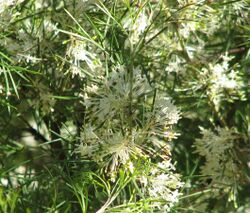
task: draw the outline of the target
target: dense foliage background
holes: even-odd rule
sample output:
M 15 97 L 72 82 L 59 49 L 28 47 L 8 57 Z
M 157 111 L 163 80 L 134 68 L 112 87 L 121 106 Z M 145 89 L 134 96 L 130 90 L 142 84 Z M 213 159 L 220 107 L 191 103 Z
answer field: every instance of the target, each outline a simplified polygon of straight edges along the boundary
M 250 49 L 250 0 L 147 0 L 143 1 L 115 0 L 0 0 L 0 208 L 0 212 L 165 212 L 250 212 L 250 108 L 249 101 Z

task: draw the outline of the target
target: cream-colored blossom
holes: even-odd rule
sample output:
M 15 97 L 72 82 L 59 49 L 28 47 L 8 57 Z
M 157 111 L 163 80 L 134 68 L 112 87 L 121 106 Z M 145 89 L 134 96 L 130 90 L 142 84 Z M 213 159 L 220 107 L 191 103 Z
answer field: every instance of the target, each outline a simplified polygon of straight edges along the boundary
M 70 62 L 72 63 L 71 68 L 70 70 L 73 76 L 75 75 L 79 75 L 81 77 L 86 77 L 86 73 L 90 73 L 88 74 L 97 77 L 99 76 L 102 69 L 101 66 L 101 62 L 98 56 L 89 44 L 84 41 L 81 41 L 74 38 L 73 37 L 71 43 L 69 46 L 67 51 L 67 55 L 71 58 Z M 81 69 L 87 69 L 87 72 L 82 72 Z
M 8 7 L 13 6 L 14 6 L 23 2 L 25 0 L 0 0 L 0 16 L 1 14 L 5 9 L 6 11 Z
M 126 48 L 127 47 L 131 47 L 132 48 L 134 44 L 135 44 L 139 41 L 140 37 L 146 29 L 150 23 L 152 18 L 151 15 L 148 15 L 145 10 L 140 10 L 142 11 L 135 12 L 135 14 L 130 14 L 130 17 L 123 19 L 123 25 L 124 29 L 128 30 L 128 37 L 125 43 Z
M 130 161 L 131 155 L 140 155 L 141 150 L 134 139 L 127 135 L 123 136 L 121 132 L 116 132 L 112 133 L 107 130 L 104 132 L 99 132 L 94 130 L 93 127 L 89 127 L 87 126 L 82 134 L 82 140 L 81 144 L 77 147 L 76 152 L 80 154 L 83 157 L 88 157 L 92 159 L 98 163 L 101 163 L 104 167 L 108 168 L 110 172 L 116 171 L 117 167 L 121 164 L 128 168 L 132 172 L 134 168 L 132 162 Z M 100 134 L 100 136 L 97 135 Z
M 226 54 L 221 57 L 222 61 L 215 63 L 209 63 L 207 68 L 202 68 L 202 71 L 200 75 L 200 79 L 203 85 L 206 85 L 206 93 L 210 100 L 214 105 L 217 111 L 220 107 L 220 105 L 223 100 L 232 101 L 236 99 L 241 100 L 245 100 L 246 96 L 244 88 L 245 84 L 241 75 L 241 67 L 237 64 L 230 66 L 230 63 L 233 58 Z
M 176 138 L 178 134 L 172 129 L 172 126 L 177 123 L 180 118 L 180 113 L 176 106 L 172 103 L 170 98 L 169 97 L 165 97 L 159 96 L 158 98 L 157 96 L 154 105 L 154 110 L 151 112 L 147 112 L 146 116 L 147 118 L 147 124 L 146 126 L 147 130 L 151 136 L 150 139 L 155 146 L 158 147 L 165 147 L 166 145 L 166 141 L 171 141 L 171 140 Z
M 173 164 L 169 161 L 163 161 L 158 164 L 158 166 L 153 166 L 151 171 L 150 174 L 139 179 L 139 181 L 142 181 L 142 185 L 147 186 L 143 191 L 145 191 L 145 193 L 148 193 L 150 197 L 157 199 L 162 199 L 165 201 L 164 208 L 166 210 L 170 210 L 171 206 L 172 208 L 177 201 L 178 203 L 178 199 L 181 194 L 179 190 L 184 184 L 184 183 L 180 181 L 180 179 L 179 175 L 174 173 L 175 168 L 174 168 Z M 154 203 L 156 209 L 157 208 L 162 209 L 162 204 L 156 202 L 155 205 Z
M 139 69 L 132 70 L 133 74 L 133 79 L 130 80 L 129 72 L 122 67 L 118 67 L 116 72 L 115 69 L 111 74 L 111 76 L 105 79 L 102 86 L 93 94 L 98 97 L 89 98 L 87 104 L 89 108 L 93 110 L 93 114 L 102 122 L 108 119 L 111 119 L 118 116 L 126 116 L 129 112 L 130 102 L 136 102 L 137 98 L 143 94 L 146 94 L 151 88 L 145 76 L 142 76 Z M 130 92 L 132 88 L 132 93 Z
M 233 186 L 234 182 L 239 178 L 239 169 L 237 165 L 237 161 L 232 154 L 235 144 L 235 140 L 237 139 L 237 135 L 233 129 L 229 129 L 217 127 L 214 131 L 209 130 L 202 128 L 201 129 L 202 134 L 202 138 L 196 140 L 194 145 L 196 149 L 196 152 L 205 157 L 206 161 L 204 165 L 201 168 L 201 174 L 206 178 L 211 178 L 212 180 L 211 184 L 215 185 L 219 187 L 224 187 L 224 188 L 228 187 Z

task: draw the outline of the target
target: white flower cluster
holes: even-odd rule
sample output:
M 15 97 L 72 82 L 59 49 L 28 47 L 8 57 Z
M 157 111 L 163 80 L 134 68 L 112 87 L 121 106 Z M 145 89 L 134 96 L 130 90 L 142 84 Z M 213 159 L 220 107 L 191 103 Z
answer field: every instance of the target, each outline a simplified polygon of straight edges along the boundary
M 97 70 L 101 70 L 101 62 L 97 55 L 96 53 L 95 55 L 96 50 L 93 50 L 93 47 L 89 46 L 85 41 L 81 41 L 76 39 L 72 37 L 70 46 L 69 47 L 67 53 L 68 56 L 70 56 L 71 60 L 70 59 L 71 64 L 70 71 L 72 75 L 73 76 L 77 75 L 81 78 L 86 77 L 86 71 L 83 70 L 87 70 L 87 73 L 93 74 L 94 75 L 101 74 L 97 72 L 99 71 Z M 89 49 L 90 51 L 86 50 Z
M 180 35 L 184 38 L 194 40 L 189 35 L 194 34 L 196 39 L 199 37 L 197 33 L 198 32 L 202 32 L 202 34 L 208 35 L 208 36 L 213 34 L 220 26 L 220 19 L 222 19 L 222 14 L 215 10 L 211 7 L 206 4 L 204 4 L 204 1 L 194 1 L 191 3 L 185 3 L 183 6 L 184 8 L 180 14 L 180 15 L 183 20 L 181 23 L 179 31 Z
M 58 32 L 57 32 L 56 28 L 57 30 L 56 24 L 52 23 L 50 19 L 45 18 L 41 24 L 37 25 L 33 25 L 33 24 L 31 19 L 27 19 L 21 23 L 25 26 L 25 30 L 22 28 L 16 31 L 16 37 L 15 39 L 8 37 L 4 37 L 0 39 L 0 45 L 2 45 L 7 51 L 13 55 L 13 60 L 17 62 L 23 61 L 27 62 L 36 63 L 40 61 L 41 61 L 41 59 L 36 57 L 37 52 L 41 47 L 42 51 L 46 51 L 49 48 L 51 48 L 50 43 L 45 41 L 46 36 L 56 36 Z M 37 40 L 40 40 L 42 46 L 38 46 Z
M 117 66 L 107 79 L 104 79 L 101 85 L 93 85 L 87 88 L 84 103 L 89 113 L 88 115 L 90 119 L 98 123 L 99 125 L 104 124 L 107 129 L 110 127 L 113 130 L 104 135 L 109 135 L 118 130 L 123 132 L 123 134 L 119 133 L 120 137 L 122 134 L 125 138 L 123 142 L 128 140 L 132 143 L 136 140 L 140 141 L 142 137 L 149 139 L 155 145 L 161 146 L 159 142 L 158 138 L 169 140 L 175 138 L 176 134 L 172 129 L 172 125 L 176 124 L 180 117 L 177 109 L 171 102 L 170 98 L 157 95 L 154 102 L 147 100 L 143 103 L 143 99 L 150 99 L 148 96 L 152 95 L 152 89 L 148 83 L 146 77 L 141 75 L 141 71 L 138 67 L 132 70 L 132 75 L 122 66 Z M 126 133 L 132 130 L 136 133 L 131 138 L 127 138 Z M 141 109 L 144 109 L 144 114 L 142 118 L 138 117 Z M 138 146 L 141 142 L 137 142 Z
M 178 174 L 174 173 L 175 169 L 175 168 L 172 163 L 168 160 L 163 160 L 165 161 L 160 162 L 151 169 L 148 174 L 145 174 L 139 178 L 139 183 L 140 181 L 142 188 L 143 186 L 142 190 L 145 194 L 149 194 L 150 197 L 154 199 L 169 201 L 162 207 L 160 203 L 161 202 L 156 202 L 153 208 L 157 208 L 162 209 L 168 211 L 174 206 L 177 201 L 178 203 L 178 199 L 181 194 L 179 190 L 184 184 L 184 183 L 180 181 L 180 178 Z
M 13 6 L 19 4 L 25 0 L 0 0 L 0 16 L 1 14 L 1 13 L 8 9 L 8 7 Z
M 197 153 L 200 155 L 205 157 L 205 164 L 201 168 L 201 173 L 205 179 L 211 179 L 211 185 L 221 188 L 225 188 L 233 186 L 236 180 L 240 177 L 239 172 L 240 170 L 237 165 L 235 157 L 233 153 L 233 150 L 236 142 L 237 136 L 233 129 L 229 129 L 217 127 L 215 132 L 202 128 L 201 127 L 202 138 L 196 140 L 194 145 Z
M 11 22 L 16 19 L 16 18 L 20 16 L 20 14 L 19 12 L 15 10 L 16 5 L 17 6 L 25 0 L 0 0 L 0 29 L 1 33 L 5 32 L 6 28 L 7 30 L 9 26 L 10 27 Z M 1 36 L 2 37 L 3 33 Z M 0 40 L 1 41 L 1 38 Z M 1 43 L 0 44 L 1 46 Z
M 129 36 L 126 42 L 126 46 L 131 47 L 139 41 L 140 37 L 149 25 L 151 21 L 152 17 L 146 13 L 148 12 L 144 10 L 142 11 L 136 10 L 135 9 L 134 14 L 129 14 L 129 16 L 127 18 L 123 19 L 123 28 L 128 31 Z
M 171 57 L 171 58 L 168 64 L 165 69 L 166 72 L 170 73 L 175 72 L 177 73 L 182 72 L 185 67 L 185 60 L 183 58 L 179 57 L 175 56 L 177 57 Z
M 111 175 L 116 171 L 119 164 L 125 165 L 129 164 L 133 166 L 132 162 L 130 160 L 130 156 L 137 155 L 137 156 L 141 155 L 142 151 L 136 143 L 135 138 L 131 137 L 128 134 L 123 136 L 122 132 L 113 132 L 110 130 L 104 131 L 106 130 L 97 130 L 93 126 L 88 126 L 83 130 L 82 135 L 82 142 L 77 149 L 76 152 L 80 153 L 82 157 L 86 157 L 91 158 L 98 163 L 111 171 Z
M 235 14 L 236 21 L 238 24 L 242 24 L 244 21 L 244 19 L 249 19 L 249 2 L 246 0 L 240 0 L 242 1 L 238 1 L 233 4 L 230 4 L 229 7 L 231 11 L 232 14 Z M 225 15 L 224 13 L 224 17 L 228 16 L 227 12 Z M 228 7 L 225 4 L 224 8 Z M 227 2 L 225 0 L 223 1 Z
M 166 208 L 170 208 L 177 200 L 179 194 L 178 190 L 181 186 L 178 175 L 172 172 L 173 166 L 170 162 L 170 153 L 168 141 L 176 137 L 176 133 L 173 131 L 172 126 L 177 123 L 180 117 L 179 112 L 176 107 L 172 104 L 170 98 L 158 95 L 154 95 L 153 89 L 149 84 L 147 78 L 143 75 L 139 67 L 132 70 L 128 70 L 123 66 L 116 66 L 110 74 L 100 82 L 94 83 L 86 89 L 85 99 L 83 103 L 86 108 L 86 120 L 88 121 L 83 127 L 81 134 L 81 143 L 76 150 L 83 158 L 91 159 L 97 163 L 110 174 L 111 180 L 115 181 L 118 170 L 122 168 L 131 173 L 138 169 L 136 166 L 138 159 L 151 159 L 154 155 L 166 160 L 153 169 L 149 174 L 145 174 L 147 181 L 145 188 L 149 197 L 159 199 L 164 201 Z M 158 202 L 155 207 L 160 206 Z
M 202 68 L 203 74 L 202 72 L 201 79 L 203 83 L 203 84 L 208 85 L 207 94 L 213 102 L 217 110 L 219 109 L 220 103 L 221 101 L 226 99 L 229 100 L 237 99 L 244 100 L 245 98 L 245 94 L 244 90 L 245 84 L 244 84 L 242 76 L 240 74 L 240 67 L 236 64 L 231 67 L 229 63 L 230 63 L 233 58 L 232 57 L 228 57 L 227 54 L 223 56 L 222 57 L 222 62 L 213 64 L 211 63 L 208 64 L 208 68 Z
M 93 115 L 101 122 L 112 119 L 118 116 L 129 116 L 129 110 L 130 104 L 136 104 L 139 97 L 152 90 L 145 77 L 142 77 L 139 69 L 132 70 L 133 74 L 133 79 L 130 79 L 130 76 L 123 66 L 117 66 L 107 79 L 103 79 L 103 84 L 98 87 L 98 85 L 92 85 L 87 88 L 87 93 L 85 99 L 85 105 L 93 111 Z M 90 97 L 94 95 L 95 97 Z

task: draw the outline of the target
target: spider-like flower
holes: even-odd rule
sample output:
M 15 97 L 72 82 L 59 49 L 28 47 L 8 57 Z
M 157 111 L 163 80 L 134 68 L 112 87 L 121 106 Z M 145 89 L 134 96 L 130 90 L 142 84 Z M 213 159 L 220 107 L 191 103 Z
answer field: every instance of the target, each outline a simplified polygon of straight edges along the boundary
M 124 165 L 129 162 L 130 159 L 132 155 L 138 155 L 142 152 L 133 139 L 129 136 L 123 136 L 122 133 L 118 132 L 116 133 L 115 133 L 107 139 L 106 143 L 103 144 L 100 154 L 100 158 L 104 159 L 105 157 L 107 162 L 109 162 L 109 167 L 110 171 L 115 171 L 119 164 L 123 164 Z
M 166 141 L 171 141 L 176 138 L 178 134 L 173 130 L 172 126 L 177 123 L 177 122 L 180 118 L 180 113 L 176 106 L 173 105 L 170 98 L 166 97 L 163 97 L 159 95 L 160 96 L 156 96 L 155 102 L 153 107 L 153 111 L 149 111 L 145 113 L 146 121 L 145 127 L 144 127 L 146 132 L 147 131 L 150 136 L 150 140 L 155 146 L 159 148 L 166 147 Z
M 84 157 L 88 157 L 107 168 L 112 172 L 115 171 L 120 164 L 124 165 L 128 163 L 132 155 L 137 156 L 141 154 L 142 152 L 141 148 L 137 144 L 136 137 L 131 137 L 128 135 L 124 135 L 120 132 L 112 132 L 108 130 L 99 131 L 99 133 L 97 129 L 95 133 L 94 127 L 87 126 L 82 134 L 82 142 L 75 151 L 80 154 Z
M 216 110 L 219 110 L 221 102 L 226 100 L 231 102 L 236 99 L 241 100 L 245 100 L 246 96 L 245 87 L 245 83 L 241 74 L 240 66 L 238 64 L 234 64 L 231 68 L 229 63 L 234 57 L 230 57 L 226 54 L 226 55 L 222 56 L 222 62 L 213 64 L 212 63 L 208 64 L 209 68 L 202 68 L 203 73 L 201 75 L 201 80 L 204 85 L 206 85 L 207 90 L 206 92 L 208 97 L 212 101 L 215 106 Z
M 164 126 L 168 125 L 172 125 L 177 123 L 177 122 L 180 118 L 180 114 L 176 106 L 173 105 L 170 98 L 166 97 L 161 97 L 156 99 L 154 108 L 154 112 L 156 120 L 156 122 Z
M 156 202 L 155 204 L 155 208 L 163 209 L 162 208 L 162 207 L 166 210 L 170 210 L 178 200 L 178 199 L 181 194 L 179 190 L 183 185 L 184 183 L 180 181 L 180 178 L 178 174 L 174 173 L 175 168 L 172 163 L 168 160 L 163 160 L 165 161 L 160 162 L 156 165 L 152 166 L 152 170 L 146 175 L 146 174 L 140 178 L 139 179 L 143 187 L 143 191 L 148 194 L 151 198 L 162 200 L 165 202 L 161 203 Z
M 74 75 L 78 75 L 81 77 L 85 77 L 85 73 L 81 71 L 81 67 L 84 68 L 86 67 L 88 71 L 87 72 L 89 75 L 89 70 L 91 75 L 94 73 L 95 76 L 99 75 L 100 68 L 101 64 L 100 60 L 97 55 L 98 54 L 95 54 L 92 46 L 84 41 L 81 41 L 76 39 L 72 37 L 70 46 L 69 47 L 67 51 L 67 55 L 71 57 L 71 63 L 72 61 L 70 72 L 71 70 L 73 77 Z
M 92 110 L 94 115 L 98 118 L 98 120 L 102 122 L 113 119 L 114 117 L 121 116 L 129 116 L 129 110 L 130 104 L 136 103 L 138 98 L 142 95 L 145 94 L 151 90 L 151 88 L 145 76 L 142 76 L 139 68 L 133 69 L 132 78 L 130 78 L 130 73 L 121 66 L 117 70 L 112 72 L 110 76 L 104 80 L 104 82 L 94 93 L 94 94 L 90 91 L 89 95 L 90 97 L 85 104 L 88 108 Z
M 237 161 L 233 154 L 233 148 L 235 144 L 235 140 L 237 139 L 237 135 L 233 129 L 229 129 L 217 127 L 215 132 L 202 128 L 201 129 L 202 134 L 202 138 L 196 139 L 195 144 L 196 152 L 205 157 L 206 161 L 204 165 L 201 167 L 201 171 L 202 175 L 206 178 L 211 178 L 212 180 L 211 184 L 215 184 L 221 187 L 224 186 L 220 184 L 223 183 L 225 187 L 233 185 L 235 181 L 239 176 L 239 169 L 237 165 Z
M 124 165 L 136 157 L 154 155 L 156 150 L 162 149 L 164 156 L 169 154 L 169 146 L 167 146 L 166 141 L 170 141 L 178 135 L 172 130 L 172 126 L 177 123 L 180 117 L 179 112 L 170 99 L 157 94 L 154 98 L 146 98 L 153 95 L 152 88 L 149 84 L 147 78 L 141 74 L 141 70 L 138 68 L 128 71 L 124 67 L 120 66 L 115 68 L 106 79 L 100 84 L 93 84 L 88 87 L 84 97 L 84 104 L 88 112 L 87 119 L 94 124 L 98 123 L 99 128 L 93 128 L 89 132 L 89 127 L 85 126 L 83 132 L 82 139 L 83 145 L 79 146 L 78 151 L 82 156 L 89 157 L 113 171 L 120 165 Z

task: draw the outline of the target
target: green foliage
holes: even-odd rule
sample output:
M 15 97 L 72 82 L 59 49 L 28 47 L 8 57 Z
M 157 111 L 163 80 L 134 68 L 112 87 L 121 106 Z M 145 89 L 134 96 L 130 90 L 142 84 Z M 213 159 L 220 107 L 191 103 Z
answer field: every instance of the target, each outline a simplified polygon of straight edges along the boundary
M 1 212 L 194 212 L 248 212 L 250 208 L 250 162 L 249 154 L 250 146 L 249 70 L 250 64 L 250 2 L 246 0 L 199 0 L 151 0 L 143 1 L 113 0 L 15 0 L 0 0 L 0 182 L 0 204 Z

